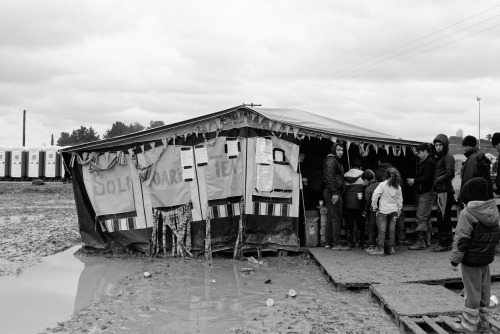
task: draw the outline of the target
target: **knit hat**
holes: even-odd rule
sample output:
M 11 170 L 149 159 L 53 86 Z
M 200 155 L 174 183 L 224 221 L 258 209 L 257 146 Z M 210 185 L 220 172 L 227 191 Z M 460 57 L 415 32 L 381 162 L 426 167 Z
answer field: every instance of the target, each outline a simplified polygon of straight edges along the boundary
M 475 147 L 477 144 L 477 140 L 474 136 L 468 135 L 463 139 L 462 146 L 464 146 Z
M 362 167 L 362 160 L 360 159 L 353 159 L 351 163 L 351 167 L 355 167 L 360 168 Z
M 460 197 L 463 203 L 466 204 L 470 201 L 484 201 L 488 200 L 488 183 L 484 178 L 480 177 L 475 177 L 470 180 L 463 185 L 460 191 Z
M 495 146 L 500 143 L 500 132 L 497 132 L 493 134 L 492 139 L 492 145 Z
M 375 175 L 373 171 L 369 169 L 367 169 L 362 173 L 361 178 L 363 180 L 371 181 L 372 180 L 375 178 Z

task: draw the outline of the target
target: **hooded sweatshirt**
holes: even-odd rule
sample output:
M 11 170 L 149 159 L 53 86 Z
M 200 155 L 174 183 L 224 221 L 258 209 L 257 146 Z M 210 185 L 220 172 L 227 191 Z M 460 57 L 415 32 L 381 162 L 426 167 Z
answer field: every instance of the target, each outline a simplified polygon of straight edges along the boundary
M 342 165 L 334 154 L 328 154 L 324 161 L 323 175 L 325 186 L 325 192 L 336 195 L 340 195 L 343 193 L 345 186 L 345 181 L 343 177 L 344 171 Z
M 451 264 L 456 266 L 460 263 L 470 267 L 484 266 L 493 262 L 495 251 L 495 247 L 498 243 L 499 239 L 499 233 L 500 215 L 494 199 L 486 200 L 487 196 L 487 182 L 483 179 L 478 177 L 472 179 L 463 186 L 461 190 L 460 195 L 466 206 L 460 213 L 455 232 L 453 247 L 450 257 Z
M 453 156 L 449 152 L 449 144 L 448 137 L 443 134 L 438 134 L 432 143 L 440 142 L 443 146 L 443 151 L 437 154 L 437 160 L 435 172 L 434 177 L 433 190 L 438 193 L 449 192 L 454 192 L 452 181 L 455 175 L 455 160 Z
M 363 173 L 363 170 L 353 168 L 344 174 L 344 179 L 346 182 L 346 187 L 343 196 L 344 201 L 343 204 L 346 209 L 363 209 L 364 205 L 364 200 L 359 200 L 357 193 L 361 193 L 364 194 L 365 188 L 364 181 L 360 178 Z
M 380 183 L 374 191 L 372 196 L 372 200 L 371 204 L 374 212 L 378 208 L 381 213 L 385 214 L 389 214 L 395 212 L 399 213 L 403 207 L 403 198 L 402 194 L 401 187 L 395 188 L 388 185 L 388 180 Z

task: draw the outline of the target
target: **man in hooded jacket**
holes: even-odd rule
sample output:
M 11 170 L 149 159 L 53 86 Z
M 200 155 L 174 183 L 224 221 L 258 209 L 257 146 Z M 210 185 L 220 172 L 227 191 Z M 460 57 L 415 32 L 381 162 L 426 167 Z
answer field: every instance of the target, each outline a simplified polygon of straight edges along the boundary
M 464 184 L 460 191 L 460 197 L 465 207 L 460 213 L 455 232 L 453 247 L 450 257 L 450 269 L 457 271 L 457 266 L 461 263 L 463 285 L 465 290 L 464 305 L 461 322 L 455 324 L 453 329 L 458 332 L 473 332 L 477 330 L 481 333 L 491 333 L 488 318 L 488 308 L 490 301 L 490 288 L 491 281 L 489 264 L 493 262 L 495 253 L 495 248 L 499 240 L 499 231 L 500 215 L 494 200 L 488 197 L 488 185 L 485 179 L 481 177 L 476 177 Z
M 454 191 L 452 181 L 455 175 L 455 159 L 449 152 L 449 144 L 448 137 L 443 134 L 438 134 L 433 142 L 437 155 L 437 162 L 434 176 L 433 191 L 437 193 L 437 203 L 438 213 L 437 217 L 438 233 L 438 245 L 430 250 L 432 252 L 442 252 L 451 250 L 452 240 L 451 210 L 454 203 Z
M 467 135 L 463 140 L 462 145 L 464 150 L 464 154 L 467 158 L 463 164 L 461 170 L 461 187 L 470 180 L 475 177 L 482 177 L 486 180 L 488 184 L 488 188 L 487 192 L 489 197 L 487 198 L 493 198 L 493 187 L 490 170 L 491 163 L 485 155 L 477 146 L 477 139 L 473 136 Z M 462 202 L 460 197 L 461 204 Z

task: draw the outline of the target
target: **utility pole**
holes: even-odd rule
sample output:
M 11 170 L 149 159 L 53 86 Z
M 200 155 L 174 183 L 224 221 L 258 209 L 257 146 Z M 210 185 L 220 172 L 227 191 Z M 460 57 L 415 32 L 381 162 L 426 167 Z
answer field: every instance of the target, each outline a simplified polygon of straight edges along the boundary
M 480 105 L 481 99 L 482 98 L 478 97 L 477 98 L 479 109 L 479 115 L 478 126 L 479 124 L 478 129 L 479 133 L 478 144 L 479 142 L 478 146 L 479 150 L 481 148 L 481 144 L 480 127 Z
M 23 110 L 23 139 L 22 146 L 25 147 L 25 137 L 26 121 L 26 110 Z

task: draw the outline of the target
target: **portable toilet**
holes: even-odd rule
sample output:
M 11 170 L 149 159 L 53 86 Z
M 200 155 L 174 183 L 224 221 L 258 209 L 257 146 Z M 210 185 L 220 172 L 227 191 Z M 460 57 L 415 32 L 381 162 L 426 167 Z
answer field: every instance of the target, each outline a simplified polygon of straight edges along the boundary
M 43 169 L 41 170 L 40 166 L 42 165 L 43 161 L 42 155 L 43 155 L 41 147 L 29 147 L 27 150 L 28 154 L 27 163 L 27 177 L 30 178 L 36 178 L 43 177 Z
M 0 179 L 6 179 L 10 177 L 10 157 L 11 153 L 9 148 L 4 147 L 0 147 Z
M 45 148 L 45 172 L 44 174 L 46 178 L 50 178 L 55 179 L 61 176 L 60 161 L 60 152 L 59 154 L 60 147 L 56 146 L 49 146 Z
M 13 147 L 11 151 L 11 164 L 10 173 L 12 178 L 22 178 L 25 176 L 25 172 L 23 162 L 23 148 L 21 147 Z

